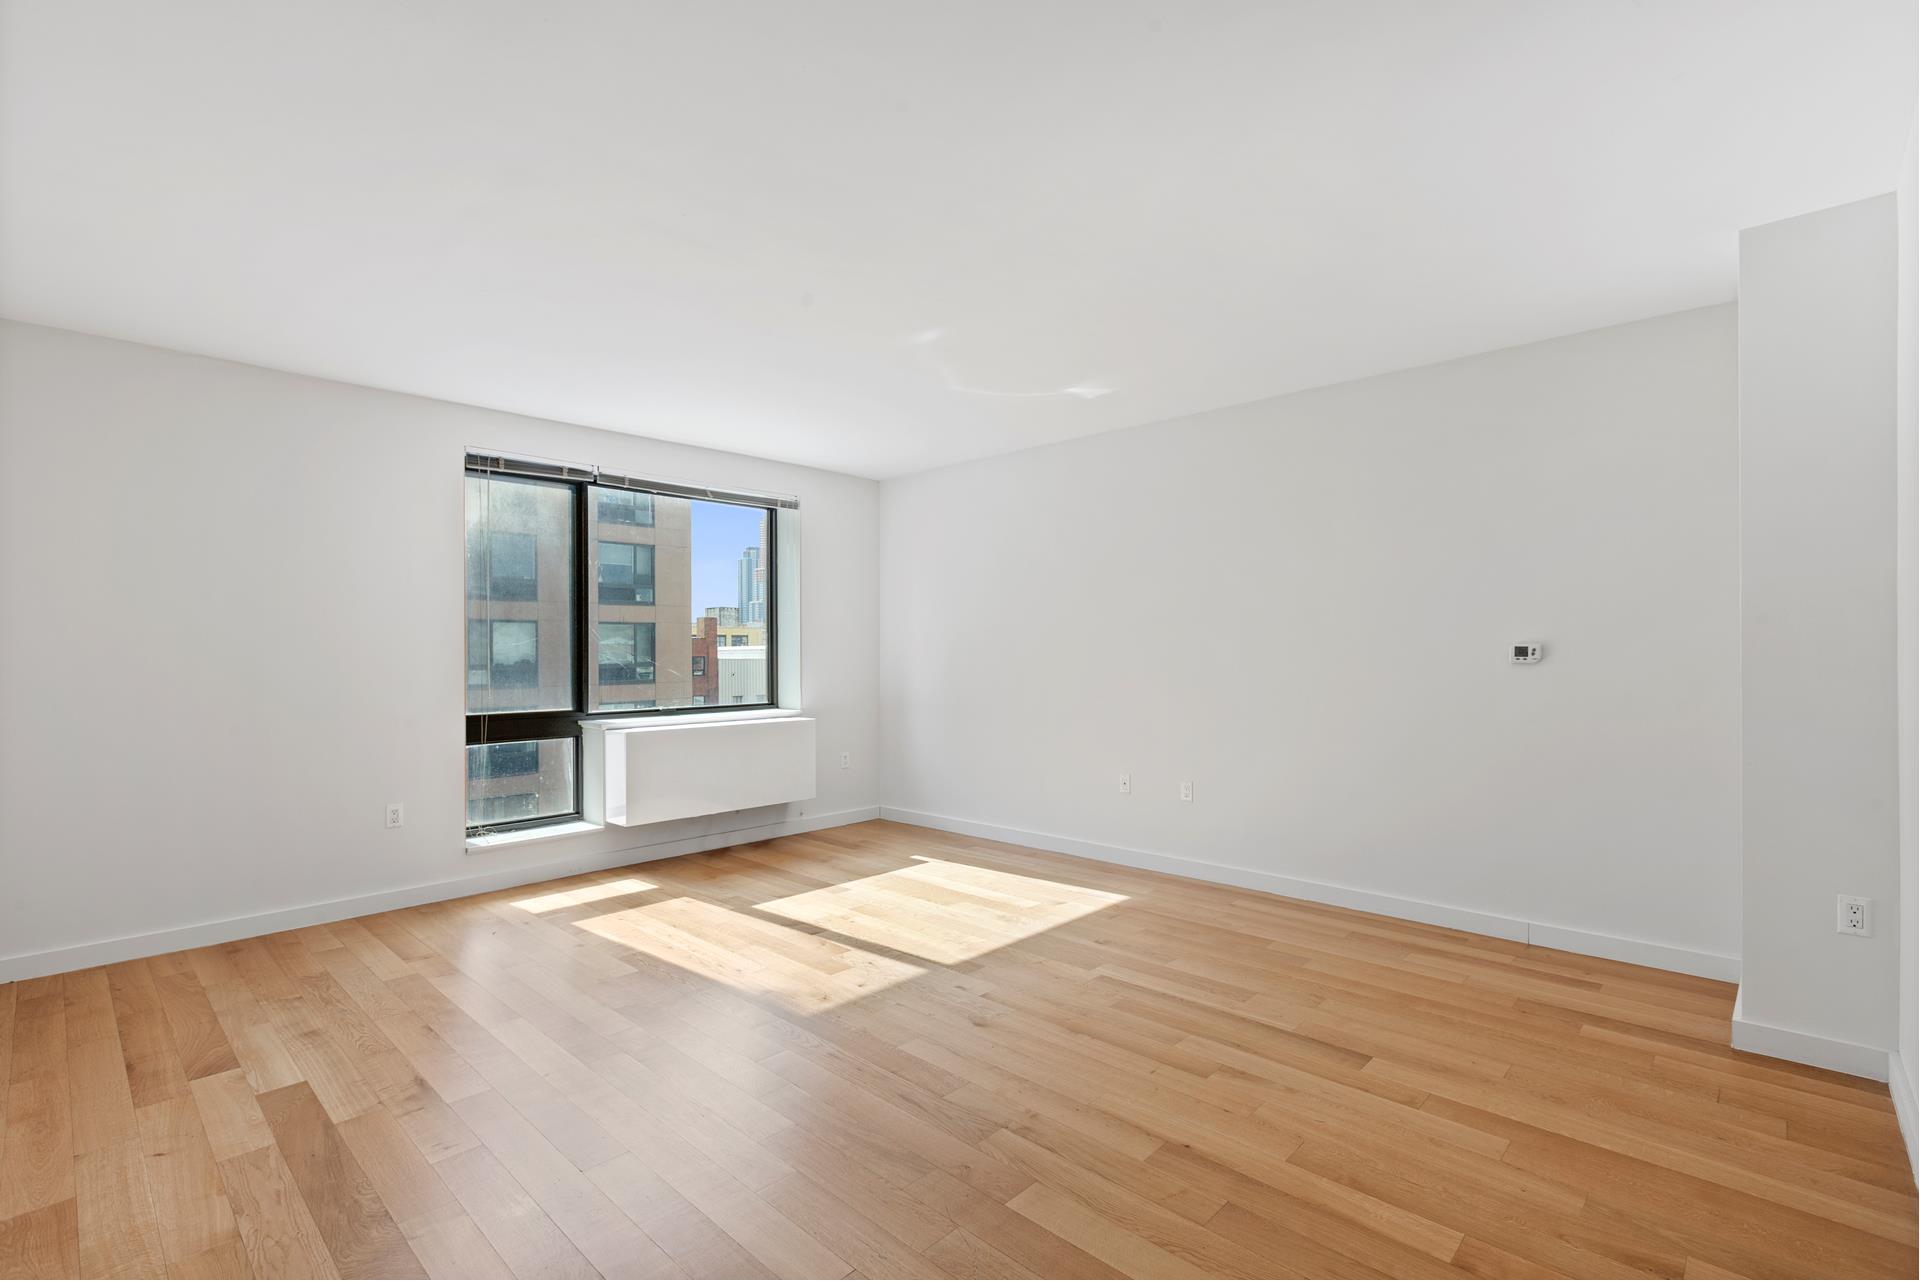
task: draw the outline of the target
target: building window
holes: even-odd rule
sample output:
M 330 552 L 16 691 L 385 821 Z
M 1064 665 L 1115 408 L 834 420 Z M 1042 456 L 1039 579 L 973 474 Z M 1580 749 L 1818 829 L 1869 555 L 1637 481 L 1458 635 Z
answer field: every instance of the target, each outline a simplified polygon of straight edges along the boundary
M 540 744 L 536 742 L 487 744 L 481 749 L 487 758 L 483 764 L 487 775 L 494 778 L 538 774 L 540 767 Z
M 655 548 L 651 545 L 600 541 L 597 545 L 598 577 L 598 600 L 604 604 L 626 604 L 649 605 L 654 603 Z
M 611 623 L 602 621 L 598 628 L 598 680 L 601 685 L 653 684 L 655 679 L 654 623 Z
M 496 532 L 490 535 L 489 595 L 496 600 L 526 601 L 538 598 L 538 571 L 536 538 L 532 533 Z
M 597 491 L 597 517 L 601 522 L 646 527 L 654 526 L 654 498 L 652 494 L 632 490 L 603 488 Z
M 466 485 L 467 800 L 470 831 L 560 821 L 579 814 L 581 722 L 603 716 L 654 716 L 721 703 L 747 708 L 776 706 L 775 561 L 778 511 L 792 502 L 652 486 L 624 478 L 602 486 L 594 469 L 468 455 Z M 705 648 L 722 622 L 736 628 L 718 670 Z M 646 542 L 622 541 L 621 529 L 647 528 Z M 693 623 L 710 618 L 708 636 L 694 640 Z M 646 621 L 634 620 L 635 606 L 647 609 Z
M 467 544 L 467 581 L 469 597 L 505 601 L 530 601 L 538 598 L 538 539 L 533 531 L 489 529 L 484 538 L 470 537 Z
M 523 689 L 539 686 L 538 623 L 531 621 L 470 619 L 468 625 L 468 688 Z

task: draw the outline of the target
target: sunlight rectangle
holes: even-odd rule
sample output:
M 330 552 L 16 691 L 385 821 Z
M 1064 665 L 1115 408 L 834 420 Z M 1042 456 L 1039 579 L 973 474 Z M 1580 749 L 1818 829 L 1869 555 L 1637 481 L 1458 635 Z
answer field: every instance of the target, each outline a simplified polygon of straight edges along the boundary
M 768 921 L 696 898 L 677 897 L 578 922 L 581 928 L 694 974 L 745 993 L 770 996 L 798 1013 L 816 1013 L 926 973 L 921 966 L 873 953 L 830 937 Z
M 1065 924 L 1124 900 L 1125 896 L 969 864 L 923 858 L 912 865 L 822 889 L 761 903 L 761 910 L 939 964 L 952 964 L 965 961 Z
M 539 913 L 655 890 L 658 886 L 632 877 L 512 901 L 512 906 L 528 912 Z

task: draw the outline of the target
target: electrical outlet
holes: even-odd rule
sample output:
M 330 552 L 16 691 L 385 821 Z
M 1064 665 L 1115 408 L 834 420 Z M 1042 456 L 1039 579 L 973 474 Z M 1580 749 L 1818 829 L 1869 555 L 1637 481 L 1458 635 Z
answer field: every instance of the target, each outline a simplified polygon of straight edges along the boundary
M 1871 900 L 1866 898 L 1842 895 L 1837 897 L 1836 931 L 1841 933 L 1865 937 L 1872 935 Z
M 387 804 L 385 812 L 385 826 L 390 829 L 403 827 L 404 823 L 404 807 L 402 803 L 395 802 Z
M 843 751 L 839 755 L 839 768 L 846 769 L 850 767 L 850 752 Z
M 1122 773 L 1119 777 L 1119 790 L 1121 794 L 1131 794 L 1132 788 L 1130 773 Z
M 1180 800 L 1184 802 L 1191 802 L 1194 798 L 1194 783 L 1188 779 L 1180 782 L 1179 791 Z

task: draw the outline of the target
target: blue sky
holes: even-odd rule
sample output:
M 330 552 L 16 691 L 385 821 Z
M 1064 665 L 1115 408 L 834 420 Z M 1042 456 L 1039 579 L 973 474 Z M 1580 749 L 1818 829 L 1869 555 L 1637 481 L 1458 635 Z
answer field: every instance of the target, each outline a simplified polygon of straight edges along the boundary
M 757 545 L 762 512 L 758 509 L 730 504 L 693 500 L 691 504 L 692 615 L 698 618 L 708 606 L 738 606 L 738 561 L 745 548 Z

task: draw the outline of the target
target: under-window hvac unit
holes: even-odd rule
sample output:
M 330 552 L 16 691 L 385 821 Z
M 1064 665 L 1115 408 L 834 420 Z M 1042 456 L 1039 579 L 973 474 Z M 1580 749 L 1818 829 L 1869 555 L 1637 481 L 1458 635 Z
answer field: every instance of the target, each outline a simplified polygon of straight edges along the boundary
M 816 795 L 815 720 L 799 716 L 743 717 L 709 721 L 666 717 L 640 725 L 585 725 L 582 746 L 584 816 L 591 820 L 628 827 L 811 799 Z

